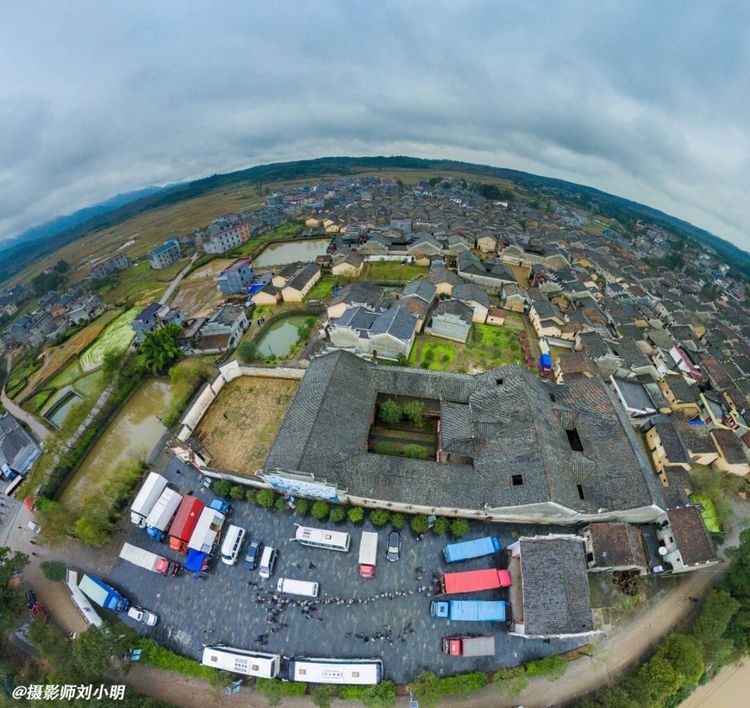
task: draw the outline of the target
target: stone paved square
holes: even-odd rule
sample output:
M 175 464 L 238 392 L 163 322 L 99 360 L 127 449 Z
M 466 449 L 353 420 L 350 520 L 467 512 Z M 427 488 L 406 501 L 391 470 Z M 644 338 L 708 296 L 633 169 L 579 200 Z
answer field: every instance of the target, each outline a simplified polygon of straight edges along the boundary
M 256 648 L 288 656 L 357 657 L 382 657 L 385 677 L 402 684 L 426 668 L 441 675 L 515 665 L 543 655 L 562 652 L 586 642 L 582 640 L 535 640 L 509 636 L 502 623 L 451 622 L 430 617 L 429 609 L 434 577 L 447 569 L 440 550 L 451 538 L 428 534 L 418 543 L 408 528 L 402 531 L 401 560 L 392 563 L 385 560 L 386 538 L 391 526 L 379 530 L 378 563 L 374 579 L 362 579 L 358 572 L 358 549 L 362 530 L 377 530 L 367 521 L 359 527 L 347 522 L 337 525 L 285 512 L 270 512 L 245 501 L 235 502 L 229 522 L 248 529 L 239 563 L 231 568 L 216 558 L 207 577 L 197 579 L 186 573 L 177 578 L 165 578 L 119 559 L 112 569 L 98 572 L 132 601 L 160 614 L 159 624 L 154 628 L 136 627 L 139 631 L 183 655 L 200 660 L 203 644 L 222 643 L 246 649 Z M 275 590 L 279 577 L 318 581 L 321 587 L 316 609 L 307 619 L 299 606 L 289 605 L 278 614 L 278 623 L 287 625 L 273 633 L 267 606 L 255 599 Z M 344 553 L 306 547 L 294 541 L 295 522 L 349 531 L 352 537 L 350 552 Z M 442 636 L 489 633 L 496 637 L 496 656 L 469 658 L 443 656 L 440 649 Z M 277 548 L 280 554 L 273 578 L 266 580 L 243 567 L 244 549 L 253 537 Z M 505 548 L 518 535 L 561 531 L 560 527 L 473 523 L 468 538 L 496 534 Z M 208 504 L 216 495 L 200 486 L 196 472 L 170 458 L 164 473 L 182 493 L 192 491 Z M 127 541 L 183 563 L 185 559 L 131 524 Z M 453 565 L 448 570 L 466 570 L 506 563 L 502 554 Z M 508 599 L 506 590 L 460 596 L 464 599 Z M 267 641 L 261 648 L 255 639 L 266 633 Z M 337 598 L 353 604 L 324 604 Z M 404 596 L 388 598 L 380 594 L 398 592 Z M 420 580 L 417 575 L 417 568 L 424 569 Z

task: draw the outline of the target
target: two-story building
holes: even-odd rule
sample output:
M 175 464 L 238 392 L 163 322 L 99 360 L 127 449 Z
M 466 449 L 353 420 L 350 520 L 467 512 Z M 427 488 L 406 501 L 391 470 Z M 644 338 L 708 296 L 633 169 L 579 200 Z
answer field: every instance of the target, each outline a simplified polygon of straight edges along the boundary
M 252 264 L 248 258 L 242 258 L 237 260 L 215 276 L 215 280 L 219 288 L 223 294 L 228 295 L 247 292 L 248 287 L 252 284 L 254 276 L 254 270 Z
M 177 239 L 169 239 L 161 245 L 149 251 L 148 257 L 151 267 L 155 269 L 163 269 L 176 262 L 181 258 L 181 250 L 180 245 Z

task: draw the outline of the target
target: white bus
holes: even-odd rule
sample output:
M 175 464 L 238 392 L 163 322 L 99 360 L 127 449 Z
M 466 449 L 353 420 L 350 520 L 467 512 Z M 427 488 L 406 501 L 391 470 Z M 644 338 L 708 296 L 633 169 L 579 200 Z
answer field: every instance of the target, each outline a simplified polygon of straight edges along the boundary
M 306 581 L 287 578 L 280 578 L 277 583 L 277 592 L 308 597 L 317 597 L 319 592 L 319 583 L 312 581 Z
M 204 647 L 202 659 L 202 664 L 213 667 L 217 669 L 250 676 L 270 679 L 276 678 L 279 673 L 281 665 L 281 655 L 254 651 L 250 651 L 219 644 Z
M 302 682 L 353 685 L 367 685 L 378 684 L 382 679 L 382 659 L 332 659 L 299 657 L 289 659 L 289 680 Z
M 342 552 L 348 552 L 350 547 L 350 534 L 346 532 L 340 532 L 303 526 L 295 524 L 297 527 L 295 535 L 295 540 L 304 545 Z

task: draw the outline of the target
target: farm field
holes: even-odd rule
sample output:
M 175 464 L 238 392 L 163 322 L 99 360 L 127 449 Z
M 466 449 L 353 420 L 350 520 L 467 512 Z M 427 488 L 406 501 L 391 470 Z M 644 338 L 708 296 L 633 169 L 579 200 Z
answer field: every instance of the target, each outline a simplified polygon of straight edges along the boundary
M 409 264 L 404 264 L 399 261 L 372 261 L 366 263 L 362 273 L 361 279 L 375 281 L 392 281 L 407 282 L 415 278 L 422 277 L 426 277 L 428 273 L 428 268 L 424 266 L 420 266 Z
M 172 298 L 170 304 L 180 309 L 186 318 L 202 317 L 207 315 L 225 299 L 214 279 L 219 272 L 232 263 L 235 259 L 217 258 L 197 269 L 188 275 L 181 283 Z
M 292 380 L 250 377 L 246 376 L 235 380 L 224 387 L 203 418 L 197 430 L 197 438 L 202 441 L 213 458 L 212 466 L 237 472 L 250 476 L 262 465 L 283 417 L 298 387 L 298 381 Z
M 465 344 L 427 335 L 420 335 L 415 342 L 409 357 L 409 365 L 434 370 L 455 371 L 463 373 L 474 373 L 509 364 L 523 364 L 523 358 L 516 330 L 507 326 L 497 327 L 489 325 L 474 324 Z
M 126 350 L 135 336 L 130 324 L 131 320 L 138 314 L 139 308 L 132 308 L 119 315 L 115 321 L 108 325 L 96 340 L 80 357 L 80 365 L 83 372 L 89 372 L 100 366 L 108 352 L 122 352 Z
M 156 270 L 150 267 L 148 260 L 144 260 L 130 267 L 115 276 L 112 285 L 106 285 L 96 293 L 104 300 L 114 304 L 139 304 L 144 305 L 159 299 L 171 280 L 189 263 L 186 257 L 163 269 Z
M 105 327 L 121 313 L 115 309 L 106 312 L 58 346 L 48 348 L 42 353 L 43 359 L 42 365 L 28 377 L 26 385 L 16 396 L 21 399 L 28 395 L 44 380 L 54 375 L 73 357 L 78 355 L 96 340 Z
M 308 300 L 328 300 L 336 284 L 341 282 L 341 279 L 332 275 L 323 275 L 310 291 L 305 299 Z

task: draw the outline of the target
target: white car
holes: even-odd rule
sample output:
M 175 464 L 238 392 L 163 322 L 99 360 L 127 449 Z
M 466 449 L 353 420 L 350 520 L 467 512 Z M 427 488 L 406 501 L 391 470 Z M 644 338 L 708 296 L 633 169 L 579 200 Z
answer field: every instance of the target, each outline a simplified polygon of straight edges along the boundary
M 155 626 L 159 620 L 158 615 L 143 608 L 136 606 L 131 606 L 127 611 L 128 616 L 138 622 L 144 623 L 148 626 Z

